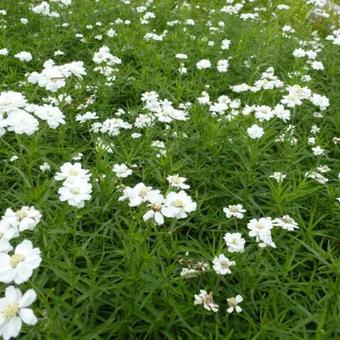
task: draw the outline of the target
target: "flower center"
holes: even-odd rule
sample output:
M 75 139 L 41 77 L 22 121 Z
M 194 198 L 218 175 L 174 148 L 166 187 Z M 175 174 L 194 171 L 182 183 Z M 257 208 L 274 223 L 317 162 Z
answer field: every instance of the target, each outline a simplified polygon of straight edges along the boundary
M 140 190 L 139 196 L 141 197 L 145 197 L 148 193 L 149 192 L 148 188 L 144 188 Z
M 213 296 L 211 291 L 210 293 L 203 298 L 204 302 L 204 304 L 207 304 L 208 305 L 213 303 Z
M 161 205 L 157 203 L 155 203 L 151 204 L 151 206 L 152 210 L 156 211 L 160 211 L 161 209 Z
M 3 314 L 6 320 L 9 320 L 15 317 L 16 316 L 19 309 L 19 304 L 16 302 L 15 302 L 7 305 L 4 309 Z
M 69 170 L 69 175 L 72 176 L 77 176 L 79 173 L 80 172 L 76 169 L 72 168 Z
M 222 261 L 220 264 L 223 269 L 228 269 L 229 267 L 229 262 L 225 261 Z
M 232 307 L 236 307 L 237 306 L 237 302 L 236 302 L 235 298 L 229 298 L 228 301 L 229 306 Z
M 13 268 L 16 268 L 17 265 L 25 259 L 25 256 L 21 254 L 16 254 L 12 255 L 10 259 L 10 263 Z
M 178 199 L 179 200 L 175 200 L 173 203 L 173 206 L 180 208 L 183 208 L 184 206 L 184 205 L 183 201 L 182 201 Z
M 28 216 L 27 212 L 24 210 L 22 209 L 20 210 L 15 213 L 18 218 L 21 219 L 22 219 Z

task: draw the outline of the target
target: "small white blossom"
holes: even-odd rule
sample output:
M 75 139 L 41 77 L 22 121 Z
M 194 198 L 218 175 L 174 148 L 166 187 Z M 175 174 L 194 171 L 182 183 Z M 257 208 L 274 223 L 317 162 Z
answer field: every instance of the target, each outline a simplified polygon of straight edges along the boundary
M 228 207 L 223 208 L 223 212 L 225 213 L 227 218 L 231 218 L 234 217 L 238 219 L 242 219 L 244 216 L 244 214 L 246 211 L 241 204 L 236 204 L 238 205 L 228 205 Z
M 215 257 L 213 260 L 213 268 L 217 274 L 223 275 L 230 274 L 231 272 L 230 267 L 234 266 L 236 264 L 235 261 L 231 261 L 222 254 L 219 254 L 221 255 Z
M 239 306 L 238 306 L 243 300 L 242 296 L 238 295 L 236 297 L 232 297 L 227 299 L 228 306 L 229 306 L 227 310 L 228 313 L 232 313 L 234 310 L 238 313 L 240 313 L 242 310 L 243 309 Z
M 217 312 L 219 308 L 219 307 L 213 300 L 213 295 L 211 291 L 209 294 L 204 290 L 200 290 L 200 294 L 198 295 L 195 294 L 194 297 L 195 298 L 194 305 L 202 304 L 205 309 L 209 311 Z

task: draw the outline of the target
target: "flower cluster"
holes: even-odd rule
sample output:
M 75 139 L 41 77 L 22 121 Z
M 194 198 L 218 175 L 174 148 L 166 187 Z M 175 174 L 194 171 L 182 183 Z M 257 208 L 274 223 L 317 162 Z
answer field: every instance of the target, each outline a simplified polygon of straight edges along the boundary
M 10 91 L 0 93 L 0 136 L 4 135 L 8 131 L 12 131 L 19 134 L 33 135 L 39 128 L 39 122 L 37 117 L 44 121 L 46 121 L 49 127 L 53 129 L 57 128 L 61 124 L 65 124 L 64 115 L 58 107 L 46 104 L 42 105 L 29 104 L 24 95 L 18 92 Z
M 279 218 L 264 217 L 257 219 L 253 218 L 247 223 L 248 233 L 249 237 L 254 237 L 259 246 L 262 248 L 269 246 L 276 248 L 276 246 L 272 239 L 272 228 L 277 227 L 289 231 L 294 231 L 299 228 L 297 222 L 287 214 Z M 223 238 L 227 247 L 228 252 L 233 253 L 243 253 L 245 249 L 245 240 L 240 232 L 227 232 Z M 223 254 L 219 254 L 212 259 L 212 267 L 216 274 L 224 276 L 232 273 L 232 268 L 236 265 L 235 261 L 230 259 Z M 219 305 L 214 302 L 212 291 L 208 294 L 206 290 L 200 290 L 200 294 L 194 296 L 195 298 L 194 304 L 202 304 L 205 309 L 215 312 L 219 311 Z M 205 265 L 202 270 L 202 266 L 196 269 L 196 263 L 190 260 L 186 259 L 181 261 L 187 266 L 182 269 L 181 276 L 185 278 L 189 278 L 196 277 L 200 274 L 209 270 L 209 266 Z M 240 203 L 223 208 L 224 213 L 228 219 L 234 219 L 237 227 L 237 220 L 242 220 L 246 211 Z M 226 312 L 230 313 L 234 311 L 238 313 L 242 311 L 241 307 L 237 305 L 244 300 L 240 295 L 235 296 L 227 299 L 228 307 Z
M 27 79 L 31 84 L 36 84 L 40 87 L 44 88 L 48 91 L 53 92 L 57 92 L 61 88 L 63 88 L 66 84 L 66 79 L 72 76 L 74 76 L 80 79 L 86 74 L 83 61 L 76 61 L 69 63 L 61 65 L 55 65 L 55 62 L 52 60 L 47 60 L 43 65 L 43 69 L 40 73 L 36 72 L 29 74 Z
M 143 183 L 139 183 L 133 187 L 125 187 L 123 190 L 123 195 L 118 199 L 121 201 L 128 200 L 130 208 L 139 206 L 143 203 L 145 203 L 147 210 L 143 217 L 144 221 L 152 220 L 159 225 L 163 225 L 165 221 L 163 217 L 181 219 L 187 218 L 188 214 L 196 210 L 197 205 L 184 190 L 180 190 L 179 192 L 171 191 L 164 196 L 158 189 L 154 189 L 150 186 L 147 186 Z M 188 186 L 184 184 L 185 178 L 175 176 L 176 180 L 171 179 L 170 184 L 173 187 L 180 188 L 184 186 L 188 189 Z
M 144 103 L 144 108 L 149 111 L 152 116 L 160 122 L 166 123 L 170 123 L 174 120 L 184 121 L 188 119 L 188 115 L 187 111 L 188 105 L 181 104 L 179 109 L 174 108 L 172 102 L 166 99 L 162 100 L 159 97 L 158 93 L 154 91 L 150 91 L 152 92 L 147 92 L 143 93 L 141 98 Z
M 214 302 L 213 297 L 213 293 L 211 292 L 209 293 L 208 294 L 206 290 L 200 290 L 200 292 L 197 296 L 195 293 L 194 298 L 195 298 L 194 303 L 196 305 L 203 305 L 203 306 L 206 310 L 214 312 L 218 312 L 219 309 L 219 305 Z M 238 305 L 243 301 L 243 299 L 241 295 L 236 295 L 238 296 L 227 298 L 228 309 L 227 307 L 226 311 L 231 314 L 234 310 L 238 313 L 242 312 L 242 308 Z
M 79 208 L 84 208 L 85 202 L 91 199 L 92 187 L 90 180 L 91 175 L 88 170 L 83 169 L 80 163 L 73 163 L 67 162 L 60 167 L 60 171 L 55 174 L 55 180 L 59 181 L 63 181 L 63 186 L 59 188 L 58 192 L 60 201 L 67 201 L 69 205 Z
M 106 46 L 102 46 L 99 50 L 99 51 L 94 53 L 93 60 L 94 63 L 98 65 L 98 66 L 93 69 L 106 77 L 106 85 L 108 86 L 112 85 L 113 82 L 116 78 L 116 74 L 118 70 L 119 69 L 115 66 L 120 64 L 122 63 L 121 59 L 115 56 L 114 56 L 110 53 L 110 49 Z
M 15 238 L 19 237 L 21 233 L 27 230 L 33 230 L 40 221 L 42 216 L 40 212 L 33 207 L 23 206 L 20 210 L 14 211 L 10 208 L 6 210 L 4 215 L 0 218 L 0 232 L 1 236 L 0 243 L 0 282 L 7 284 L 13 283 L 19 285 L 28 281 L 32 275 L 34 270 L 38 268 L 42 261 L 39 248 L 34 248 L 31 240 L 25 239 L 14 248 L 9 242 Z M 23 323 L 30 325 L 34 325 L 38 321 L 32 310 L 28 308 L 36 298 L 36 292 L 32 289 L 27 290 L 23 295 L 20 289 L 12 285 L 6 288 L 4 297 L 0 298 L 0 335 L 6 340 L 12 337 L 17 337 L 20 332 Z

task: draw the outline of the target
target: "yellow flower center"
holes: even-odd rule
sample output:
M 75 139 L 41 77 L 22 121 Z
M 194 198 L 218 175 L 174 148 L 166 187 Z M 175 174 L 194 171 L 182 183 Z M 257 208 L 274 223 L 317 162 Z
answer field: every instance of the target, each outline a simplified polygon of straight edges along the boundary
M 152 209 L 152 210 L 156 211 L 160 211 L 161 210 L 161 206 L 159 204 L 155 203 L 154 203 L 150 205 Z
M 79 172 L 77 169 L 73 168 L 72 167 L 69 171 L 69 175 L 72 176 L 76 176 L 80 173 Z
M 236 307 L 237 305 L 236 299 L 234 298 L 228 298 L 227 301 L 230 307 Z
M 180 208 L 183 208 L 184 206 L 184 205 L 183 201 L 178 199 L 179 200 L 175 200 L 173 203 L 173 206 Z
M 19 219 L 22 219 L 28 216 L 26 211 L 22 209 L 20 210 L 15 213 Z
M 11 256 L 10 261 L 11 266 L 14 268 L 21 262 L 26 258 L 21 254 L 15 254 Z
M 3 314 L 6 320 L 9 320 L 13 318 L 17 315 L 19 308 L 19 304 L 16 302 L 15 302 L 7 305 L 4 309 Z

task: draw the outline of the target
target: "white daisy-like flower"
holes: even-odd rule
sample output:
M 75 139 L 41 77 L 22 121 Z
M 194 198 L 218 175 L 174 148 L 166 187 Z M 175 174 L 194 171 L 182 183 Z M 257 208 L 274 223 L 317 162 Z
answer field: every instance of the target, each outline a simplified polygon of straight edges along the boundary
M 113 167 L 113 171 L 114 171 L 117 177 L 121 178 L 125 178 L 131 175 L 132 174 L 132 170 L 125 164 L 115 164 Z
M 242 296 L 240 295 L 236 295 L 238 296 L 228 298 L 227 301 L 229 308 L 228 306 L 227 311 L 229 314 L 235 311 L 238 313 L 239 313 L 243 310 L 242 309 L 239 305 L 243 300 Z
M 237 252 L 241 252 L 241 254 L 244 250 L 245 242 L 245 240 L 240 233 L 236 232 L 237 233 L 226 233 L 223 238 L 224 238 L 225 241 L 228 248 L 228 251 L 232 253 Z
M 167 180 L 170 186 L 175 188 L 178 189 L 189 189 L 190 187 L 189 185 L 185 183 L 187 179 L 188 178 L 182 177 L 180 177 L 177 173 L 176 175 L 168 176 L 167 175 Z
M 32 274 L 34 269 L 38 268 L 41 262 L 40 252 L 39 248 L 33 248 L 32 242 L 28 240 L 24 240 L 19 244 L 16 247 L 13 254 L 11 255 L 4 253 L 0 253 L 0 282 L 7 283 L 13 282 L 19 284 L 28 281 Z
M 261 138 L 264 134 L 264 129 L 256 124 L 254 124 L 249 128 L 247 130 L 248 136 L 253 139 L 257 139 Z
M 231 272 L 230 267 L 234 266 L 236 264 L 235 261 L 231 261 L 226 257 L 222 254 L 219 254 L 221 255 L 215 257 L 213 260 L 213 268 L 217 274 L 223 275 L 230 274 L 231 274 Z
M 12 337 L 17 337 L 19 334 L 23 323 L 30 325 L 35 325 L 38 320 L 33 311 L 28 307 L 34 302 L 36 298 L 36 294 L 34 290 L 30 289 L 23 294 L 19 289 L 12 286 L 8 286 L 5 291 L 5 297 L 0 299 L 0 334 L 4 340 L 8 340 Z
M 153 190 L 149 191 L 146 197 L 146 201 L 150 203 L 148 205 L 150 209 L 145 213 L 143 217 L 144 221 L 146 221 L 150 219 L 154 219 L 155 222 L 159 225 L 165 224 L 164 223 L 164 217 L 162 213 L 162 210 L 164 199 L 163 195 L 157 190 Z
M 88 170 L 82 169 L 82 167 L 80 163 L 75 163 L 73 164 L 69 162 L 67 162 L 60 167 L 60 171 L 56 173 L 55 178 L 55 180 L 59 181 L 68 179 L 73 178 L 79 178 L 88 180 L 90 176 L 90 175 Z
M 225 213 L 227 218 L 231 218 L 234 217 L 238 219 L 242 219 L 244 216 L 244 214 L 246 211 L 241 204 L 236 204 L 238 205 L 228 205 L 228 207 L 223 208 L 223 212 Z
M 63 184 L 63 186 L 59 188 L 58 192 L 60 201 L 67 201 L 69 205 L 74 206 L 78 208 L 84 208 L 85 202 L 91 199 L 92 185 L 88 181 L 83 178 L 76 177 L 74 178 L 70 178 L 66 180 Z
M 213 300 L 213 295 L 211 291 L 209 294 L 208 294 L 206 290 L 200 290 L 200 294 L 198 295 L 195 294 L 194 296 L 195 300 L 194 301 L 194 305 L 197 305 L 202 304 L 205 309 L 209 311 L 217 312 L 219 308 L 219 307 Z
M 274 172 L 273 174 L 268 177 L 275 179 L 273 180 L 275 180 L 279 183 L 283 182 L 286 177 L 286 175 L 281 172 Z
M 295 229 L 299 229 L 299 227 L 296 221 L 288 215 L 285 215 L 280 218 L 277 218 L 273 220 L 273 225 L 276 226 L 280 227 L 283 229 L 290 231 L 294 231 Z
M 250 231 L 249 232 L 249 236 L 251 237 L 255 237 L 257 242 L 259 242 L 259 246 L 262 247 L 270 246 L 275 248 L 276 246 L 274 242 L 272 240 L 271 234 L 271 230 L 273 227 L 272 219 L 269 217 L 266 217 L 262 218 L 258 219 L 260 220 L 255 219 L 251 219 L 247 225 L 247 227 Z
M 21 209 L 15 212 L 10 208 L 8 208 L 5 212 L 4 218 L 14 227 L 18 227 L 19 231 L 29 230 L 33 230 L 38 223 L 39 223 L 42 216 L 40 212 L 33 207 L 23 206 Z
M 187 214 L 196 210 L 197 205 L 185 191 L 182 190 L 177 193 L 175 192 L 170 192 L 166 197 L 164 204 L 165 205 L 162 211 L 163 215 L 174 218 L 179 219 L 187 218 Z

